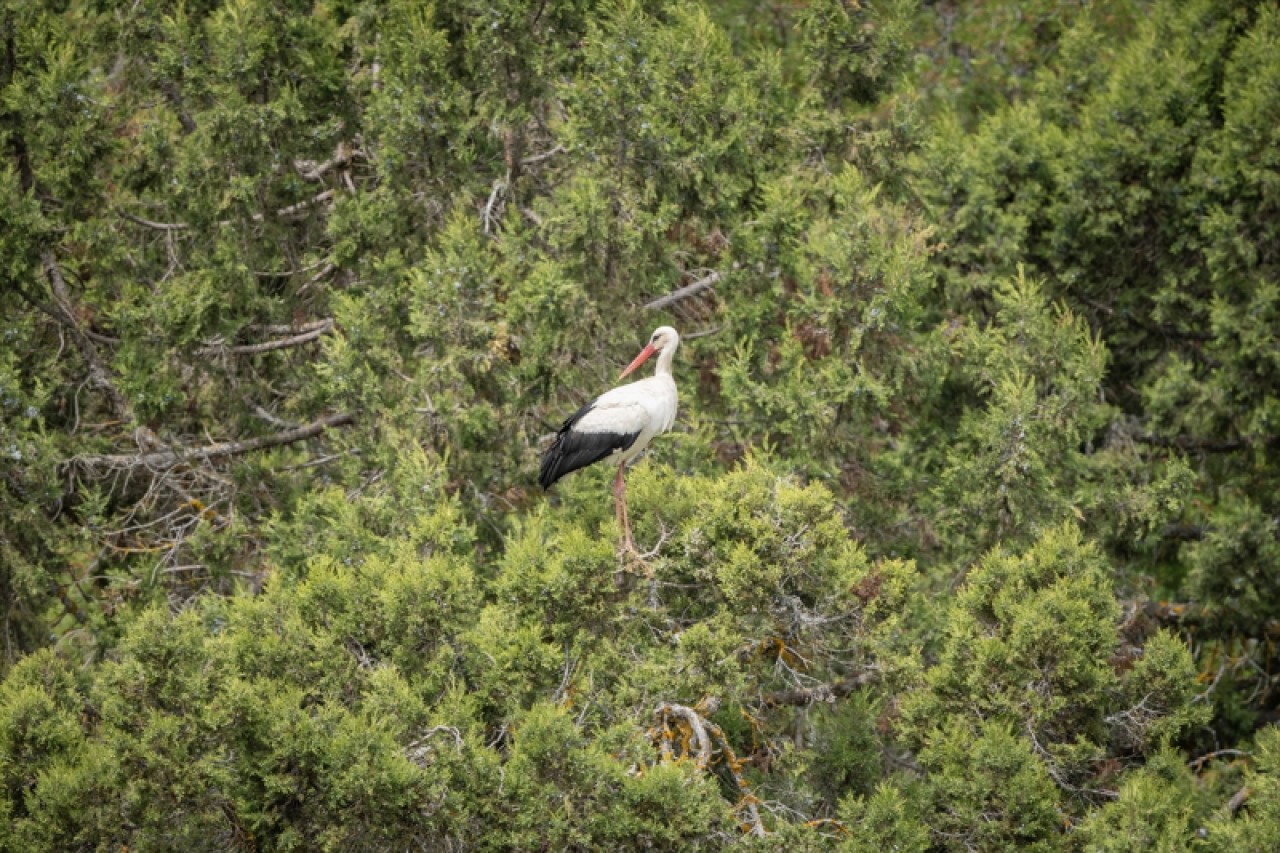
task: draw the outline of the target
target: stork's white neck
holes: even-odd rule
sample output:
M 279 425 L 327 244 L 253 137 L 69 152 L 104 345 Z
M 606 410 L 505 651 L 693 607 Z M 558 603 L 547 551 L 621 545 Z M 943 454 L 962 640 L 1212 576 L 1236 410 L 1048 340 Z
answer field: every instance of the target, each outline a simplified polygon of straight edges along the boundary
M 655 376 L 665 375 L 670 376 L 672 371 L 671 369 L 674 356 L 679 344 L 679 339 L 677 336 L 669 345 L 665 347 L 659 352 L 655 372 Z

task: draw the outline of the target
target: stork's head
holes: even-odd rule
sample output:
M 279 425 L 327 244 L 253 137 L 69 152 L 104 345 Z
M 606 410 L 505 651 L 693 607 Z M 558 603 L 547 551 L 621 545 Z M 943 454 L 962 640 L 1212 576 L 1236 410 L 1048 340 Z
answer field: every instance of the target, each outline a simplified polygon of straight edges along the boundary
M 619 378 L 623 378 L 628 375 L 654 354 L 666 351 L 673 354 L 679 343 L 679 335 L 673 327 L 663 326 L 654 330 L 647 344 L 622 373 Z M 668 355 L 668 363 L 671 356 Z

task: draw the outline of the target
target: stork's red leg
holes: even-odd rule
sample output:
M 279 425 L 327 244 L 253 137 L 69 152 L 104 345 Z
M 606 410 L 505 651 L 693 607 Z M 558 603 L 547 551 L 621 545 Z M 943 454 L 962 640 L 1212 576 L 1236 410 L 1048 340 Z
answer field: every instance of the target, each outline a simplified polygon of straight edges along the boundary
M 618 522 L 624 533 L 624 550 L 634 552 L 635 548 L 632 538 L 626 502 L 626 493 L 624 475 L 626 464 L 624 461 L 620 466 L 614 483 L 615 509 Z
M 621 492 L 623 480 L 623 467 L 620 466 L 617 473 L 613 486 L 613 492 L 615 500 L 615 515 L 619 528 L 623 530 L 623 516 L 621 498 Z

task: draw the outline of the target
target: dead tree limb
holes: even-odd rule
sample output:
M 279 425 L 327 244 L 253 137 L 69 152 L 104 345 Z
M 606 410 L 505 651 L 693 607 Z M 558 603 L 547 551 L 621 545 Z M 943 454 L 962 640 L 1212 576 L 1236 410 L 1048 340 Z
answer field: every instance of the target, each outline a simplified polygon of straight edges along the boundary
M 526 166 L 535 164 L 565 152 L 567 150 L 561 144 L 556 146 L 545 152 L 525 157 L 520 160 L 521 164 Z
M 332 200 L 336 193 L 332 188 L 320 193 L 313 197 L 275 211 L 274 216 L 281 219 L 288 219 L 296 215 L 304 213 L 316 206 Z M 258 222 L 264 221 L 266 215 L 262 213 L 254 213 L 251 219 Z
M 349 412 L 326 416 L 306 425 L 247 440 L 222 442 L 198 448 L 168 450 L 137 454 L 121 454 L 73 457 L 65 464 L 90 472 L 126 470 L 140 468 L 163 468 L 182 463 L 200 462 L 247 453 L 258 450 L 297 442 L 318 436 L 327 429 L 352 423 L 355 419 Z
M 802 707 L 821 702 L 830 703 L 848 696 L 857 690 L 876 682 L 879 674 L 872 671 L 860 674 L 851 678 L 810 688 L 800 688 L 764 694 L 765 704 L 777 706 L 793 706 Z
M 318 182 L 326 174 L 335 168 L 344 167 L 350 164 L 357 151 L 349 142 L 343 141 L 338 144 L 334 156 L 328 160 L 318 164 L 314 161 L 298 159 L 294 161 L 295 168 L 303 179 L 312 182 Z
M 337 269 L 336 265 L 332 263 L 326 263 L 323 267 L 297 289 L 297 294 L 301 294 L 307 291 L 313 285 Z
M 69 288 L 52 249 L 44 249 L 41 254 L 42 263 L 51 287 L 56 305 L 65 319 L 65 323 L 70 330 L 76 346 L 87 366 L 91 383 L 103 391 L 107 397 L 114 416 L 120 420 L 132 422 L 133 416 L 131 406 L 113 382 L 94 342 L 82 329 L 76 317 Z
M 642 307 L 646 310 L 658 310 L 698 294 L 719 282 L 721 278 L 720 272 L 713 271 L 701 279 L 647 303 Z
M 330 189 L 321 192 L 313 197 L 279 209 L 270 214 L 260 212 L 252 214 L 251 221 L 262 222 L 269 216 L 286 220 L 305 213 L 314 207 L 331 201 L 336 194 L 336 190 Z M 144 227 L 167 232 L 187 230 L 192 227 L 185 223 L 168 223 L 149 220 L 124 211 L 118 211 L 124 219 Z M 219 225 L 232 225 L 235 220 L 220 220 Z
M 122 218 L 139 225 L 156 230 L 167 231 L 176 231 L 187 230 L 191 227 L 184 223 L 168 223 L 149 220 L 121 210 L 119 214 Z
M 323 318 L 323 319 L 300 324 L 255 324 L 248 327 L 249 329 L 269 335 L 295 335 L 314 331 L 325 326 L 331 326 L 333 322 L 332 318 Z
M 704 769 L 709 765 L 712 755 L 712 745 L 701 716 L 693 709 L 679 704 L 663 702 L 654 712 L 665 727 L 671 718 L 684 723 L 691 734 L 692 746 L 696 751 L 695 764 L 700 769 Z
M 257 354 L 301 345 L 311 342 L 333 330 L 333 320 L 329 318 L 316 324 L 307 324 L 312 327 L 299 334 L 286 338 L 254 344 L 227 346 L 223 344 L 210 344 L 196 351 L 196 355 L 216 355 L 220 354 L 243 355 Z
M 705 713 L 714 713 L 715 700 L 708 699 L 694 708 L 672 703 L 662 703 L 655 710 L 659 726 L 651 731 L 658 743 L 664 759 L 674 760 L 676 756 L 672 744 L 671 722 L 675 722 L 682 735 L 681 750 L 684 756 L 692 755 L 698 770 L 709 770 L 716 753 L 714 743 L 718 742 L 724 766 L 738 788 L 739 798 L 734 810 L 746 814 L 746 829 L 752 836 L 761 837 L 767 835 L 758 807 L 759 802 L 742 772 L 743 762 L 736 755 L 723 731 L 718 725 L 703 717 L 702 709 L 706 708 Z
M 1252 793 L 1249 787 L 1246 786 L 1239 789 L 1227 802 L 1226 807 L 1229 814 L 1234 817 L 1249 799 Z

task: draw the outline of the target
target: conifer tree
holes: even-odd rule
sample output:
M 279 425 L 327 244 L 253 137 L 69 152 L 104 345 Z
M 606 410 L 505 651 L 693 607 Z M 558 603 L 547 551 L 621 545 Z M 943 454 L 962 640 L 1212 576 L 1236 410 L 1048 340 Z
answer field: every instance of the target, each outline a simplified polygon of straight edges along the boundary
M 706 2 L 270 0 L 105 4 L 84 0 L 0 1 L 0 850 L 767 849 L 792 850 L 1269 850 L 1277 847 L 1277 375 L 1277 171 L 1280 165 L 1280 13 L 1273 2 L 1118 0 L 1094 3 Z M 674 434 L 628 475 L 639 564 L 620 558 L 606 472 L 588 470 L 542 496 L 536 461 L 563 412 L 603 391 L 650 328 L 679 327 L 681 415 Z

